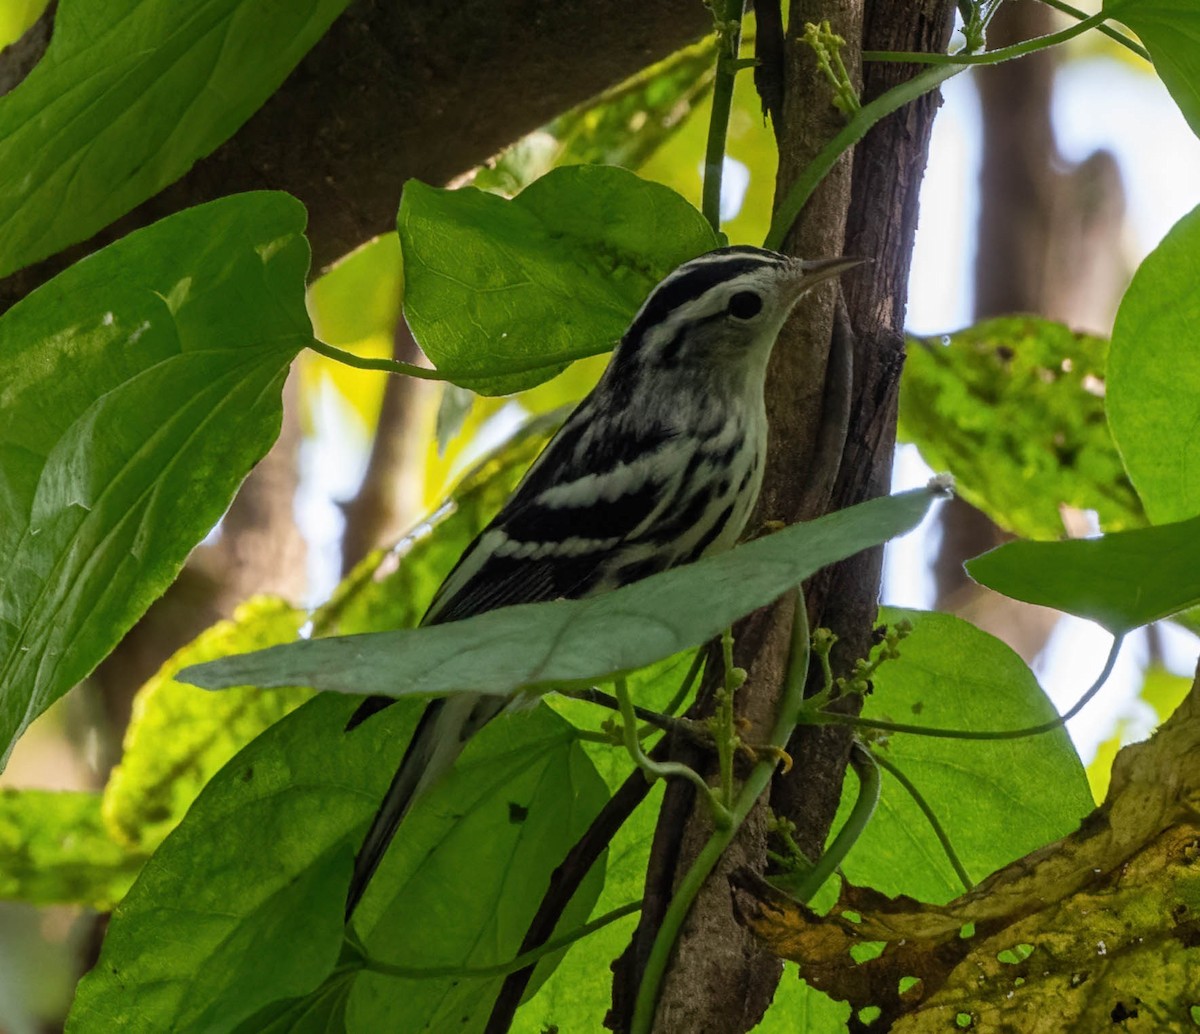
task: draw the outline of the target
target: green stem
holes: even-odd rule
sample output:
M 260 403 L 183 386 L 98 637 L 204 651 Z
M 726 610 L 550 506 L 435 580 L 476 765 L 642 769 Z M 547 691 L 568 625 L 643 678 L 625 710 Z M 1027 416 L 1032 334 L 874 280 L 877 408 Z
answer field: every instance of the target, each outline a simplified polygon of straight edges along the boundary
M 724 683 L 712 728 L 717 750 L 722 805 L 727 809 L 731 809 L 733 804 L 733 758 L 736 742 L 734 727 L 734 697 L 738 684 L 734 673 L 732 628 L 726 628 L 722 635 L 722 650 L 724 669 Z
M 764 243 L 765 248 L 777 250 L 782 246 L 785 237 L 814 190 L 842 154 L 865 136 L 872 126 L 889 114 L 940 85 L 944 81 L 959 73 L 962 68 L 949 66 L 926 69 L 910 80 L 895 87 L 860 108 L 843 127 L 810 162 L 789 189 L 774 216 Z
M 848 818 L 831 843 L 799 884 L 794 895 L 800 902 L 807 903 L 841 864 L 872 818 L 880 798 L 881 780 L 875 757 L 859 743 L 855 742 L 852 748 L 852 762 L 860 784 L 856 801 Z
M 1125 6 L 1130 0 L 1110 0 L 1103 10 L 1063 30 L 1037 37 L 1003 48 L 978 54 L 968 53 L 949 54 L 918 52 L 863 51 L 863 61 L 912 63 L 935 65 L 955 65 L 963 67 L 971 65 L 990 65 L 1017 58 L 1063 43 L 1114 17 L 1117 10 Z
M 405 979 L 483 979 L 499 977 L 521 970 L 620 919 L 641 910 L 642 903 L 638 900 L 619 907 L 562 936 L 549 940 L 536 948 L 521 954 L 507 962 L 481 967 L 448 966 L 436 967 L 415 967 L 396 965 L 368 958 L 363 959 L 362 969 L 373 972 Z
M 777 764 L 776 758 L 756 763 L 735 802 L 729 826 L 715 831 L 703 847 L 676 890 L 664 916 L 647 961 L 635 1003 L 631 1034 L 650 1034 L 661 983 L 677 938 L 697 894 L 749 813 L 770 782 Z M 796 589 L 791 650 L 788 673 L 770 740 L 771 745 L 781 750 L 785 747 L 800 712 L 809 659 L 809 634 L 806 608 L 802 592 Z
M 448 376 L 443 372 L 392 359 L 362 357 L 313 338 L 306 343 L 308 348 L 336 362 L 359 369 L 386 372 L 430 380 L 449 380 Z
M 1132 39 L 1107 24 L 1097 26 L 1099 32 L 1125 47 L 1147 61 L 1152 61 L 1149 52 L 1142 46 Z M 1087 13 L 1062 0 L 1041 0 L 1044 4 L 1079 20 L 1085 20 L 1089 17 Z
M 720 8 L 722 25 L 718 26 L 718 53 L 705 158 L 702 192 L 702 213 L 715 231 L 719 231 L 721 190 L 727 132 L 738 64 L 737 60 L 740 41 L 740 26 L 743 14 L 743 0 L 725 0 Z M 715 0 L 713 7 L 715 12 L 722 0 Z
M 926 63 L 932 65 L 906 82 L 892 88 L 859 109 L 842 130 L 817 154 L 792 185 L 776 212 L 763 246 L 776 251 L 782 246 L 785 237 L 814 190 L 844 152 L 857 143 L 881 119 L 935 88 L 973 63 L 988 64 L 1019 57 L 1072 38 L 1108 19 L 1130 0 L 1111 0 L 1105 10 L 1065 30 L 981 55 L 955 55 L 864 51 L 863 60 Z
M 354 368 L 410 376 L 426 380 L 460 382 L 486 376 L 477 371 L 465 370 L 432 369 L 392 359 L 362 357 L 310 337 L 306 347 L 332 360 Z M 610 344 L 605 348 L 588 347 L 566 351 L 550 355 L 505 359 L 505 374 L 530 372 L 561 367 L 581 359 L 588 358 L 612 349 Z
M 913 800 L 922 812 L 964 888 L 969 893 L 975 885 L 958 856 L 951 841 L 930 805 L 916 787 L 900 769 L 880 754 L 876 752 L 873 756 L 874 761 L 896 779 Z
M 1054 719 L 1038 725 L 1015 730 L 981 731 L 958 730 L 897 723 L 825 711 L 819 711 L 811 715 L 802 716 L 802 721 L 811 724 L 838 724 L 889 732 L 908 733 L 936 738 L 971 740 L 1013 740 L 1042 734 L 1058 729 L 1078 714 L 1101 688 L 1111 673 L 1124 638 L 1123 634 L 1115 638 L 1099 677 L 1077 702 L 1065 713 Z
M 645 753 L 640 744 L 636 714 L 626 679 L 622 677 L 615 680 L 614 684 L 622 721 L 622 735 L 625 748 L 639 768 L 652 778 L 682 777 L 693 783 L 709 801 L 714 811 L 714 820 L 720 828 L 728 819 L 728 813 L 712 789 L 699 774 L 688 766 L 677 762 L 656 762 Z

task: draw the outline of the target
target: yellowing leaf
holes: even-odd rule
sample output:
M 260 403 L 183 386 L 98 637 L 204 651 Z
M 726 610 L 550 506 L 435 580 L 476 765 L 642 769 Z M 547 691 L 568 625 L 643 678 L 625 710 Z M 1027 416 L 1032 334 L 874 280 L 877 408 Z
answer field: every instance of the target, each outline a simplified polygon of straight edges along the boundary
M 780 956 L 797 961 L 809 983 L 857 1008 L 879 1007 L 885 1028 L 899 1034 L 943 1033 L 958 1024 L 982 1031 L 1010 1030 L 1040 1034 L 1104 1031 L 1119 1017 L 1145 1016 L 1150 1025 L 1125 1029 L 1188 1031 L 1200 981 L 1200 875 L 1200 681 L 1152 740 L 1126 748 L 1118 755 L 1107 800 L 1073 834 L 994 873 L 972 891 L 941 907 L 844 884 L 840 900 L 828 916 L 819 916 L 751 874 L 740 875 L 739 909 L 746 920 Z M 869 940 L 886 942 L 882 954 L 856 965 L 850 950 Z

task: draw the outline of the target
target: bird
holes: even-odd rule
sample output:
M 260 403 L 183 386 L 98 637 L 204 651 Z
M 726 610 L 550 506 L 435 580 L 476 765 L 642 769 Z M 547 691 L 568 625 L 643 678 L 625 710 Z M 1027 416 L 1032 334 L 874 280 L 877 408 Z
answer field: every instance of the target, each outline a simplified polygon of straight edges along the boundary
M 764 394 L 768 360 L 784 322 L 800 298 L 814 286 L 860 263 L 854 258 L 807 261 L 751 246 L 730 246 L 684 261 L 651 290 L 622 336 L 595 387 L 564 422 L 494 518 L 469 545 L 436 592 L 420 625 L 452 622 L 508 605 L 592 596 L 732 547 L 744 531 L 762 486 L 768 430 Z M 420 717 L 396 773 L 358 851 L 345 905 L 348 922 L 410 807 L 453 765 L 470 738 L 511 704 L 495 695 L 456 694 L 430 702 Z M 394 701 L 386 697 L 368 697 L 346 726 L 349 731 Z

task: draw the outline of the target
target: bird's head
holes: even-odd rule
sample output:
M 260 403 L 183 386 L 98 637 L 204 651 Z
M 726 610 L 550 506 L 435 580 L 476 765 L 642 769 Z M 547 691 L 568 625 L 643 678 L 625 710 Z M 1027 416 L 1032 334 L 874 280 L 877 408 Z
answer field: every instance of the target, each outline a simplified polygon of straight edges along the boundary
M 716 372 L 733 368 L 763 369 L 781 327 L 798 300 L 815 285 L 858 264 L 862 260 L 845 258 L 805 261 L 751 246 L 722 248 L 683 263 L 653 289 L 622 338 L 621 350 L 626 356 L 667 370 L 693 366 Z

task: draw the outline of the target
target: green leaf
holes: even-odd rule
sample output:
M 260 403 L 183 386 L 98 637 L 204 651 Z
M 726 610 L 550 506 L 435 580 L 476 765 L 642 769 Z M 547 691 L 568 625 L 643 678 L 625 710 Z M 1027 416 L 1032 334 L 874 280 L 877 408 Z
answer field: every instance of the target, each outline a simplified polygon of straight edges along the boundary
M 356 913 L 353 926 L 374 959 L 419 969 L 440 966 L 488 966 L 513 959 L 557 865 L 608 799 L 608 791 L 569 725 L 544 706 L 531 713 L 492 723 L 471 744 L 455 768 L 406 819 L 404 835 L 394 843 Z M 346 1012 L 350 1030 L 482 1030 L 503 977 L 410 980 L 366 971 L 355 983 Z M 585 923 L 604 881 L 602 865 L 590 874 L 566 911 L 556 932 L 562 934 Z M 542 960 L 529 987 L 535 992 L 562 955 Z
M 13 741 L 33 718 L 93 669 L 175 576 L 191 548 L 217 523 L 241 481 L 279 433 L 281 389 L 290 361 L 310 337 L 303 292 L 308 259 L 303 208 L 286 194 L 260 193 L 235 196 L 182 212 L 129 236 L 70 268 L 8 311 L 0 320 L 0 537 L 6 571 L 0 598 L 0 746 L 5 759 Z
M 200 1029 L 283 1030 L 303 1016 L 310 1029 L 322 1029 L 311 1016 L 348 1017 L 347 1029 L 442 1029 L 446 1016 L 474 1015 L 472 1030 L 483 1024 L 497 982 L 447 978 L 407 980 L 362 971 L 350 977 L 338 961 L 343 939 L 342 912 L 351 856 L 398 763 L 421 708 L 410 700 L 388 709 L 348 735 L 341 730 L 359 702 L 325 695 L 310 701 L 256 738 L 206 786 L 180 826 L 164 841 L 114 915 L 99 963 L 80 985 L 69 1029 L 77 1031 Z M 471 741 L 457 767 L 414 808 L 356 915 L 355 928 L 373 959 L 411 966 L 481 966 L 513 958 L 555 865 L 607 797 L 570 726 L 542 706 L 530 713 L 496 720 Z M 581 924 L 598 888 L 595 880 L 567 921 Z
M 1105 420 L 1104 383 L 1107 341 L 1071 331 L 1063 325 L 1033 317 L 1008 317 L 985 321 L 942 340 L 911 338 L 901 383 L 899 437 L 918 445 L 925 460 L 935 469 L 952 472 L 961 495 L 1007 530 L 1027 537 L 1056 538 L 1064 534 L 1060 506 L 1096 511 L 1103 528 L 1117 530 L 1146 523 L 1140 503 L 1124 469 Z
M 1086 775 L 1065 729 L 1038 736 L 1004 741 L 968 741 L 893 733 L 877 748 L 913 782 L 940 821 L 968 873 L 975 880 L 1074 830 L 1094 806 Z M 880 619 L 892 625 L 907 618 L 914 631 L 900 643 L 900 659 L 884 663 L 873 676 L 874 692 L 866 698 L 862 716 L 880 720 L 969 731 L 1021 728 L 1052 719 L 1058 714 L 1026 664 L 1005 643 L 950 614 L 882 608 Z M 922 813 L 903 787 L 885 770 L 880 804 L 874 817 L 842 866 L 851 883 L 870 886 L 890 895 L 904 894 L 940 904 L 960 895 L 964 890 Z M 841 810 L 847 811 L 857 784 L 850 776 Z
M 838 1002 L 806 983 L 801 976 L 796 963 L 786 962 L 779 986 L 764 1017 L 753 1030 L 754 1034 L 845 1034 L 852 1009 L 847 1003 Z
M 339 967 L 314 992 L 293 998 L 273 1001 L 233 1029 L 234 1034 L 340 1034 L 347 1030 L 345 1015 L 346 1006 L 356 971 L 347 967 Z
M 1200 603 L 1200 516 L 1187 521 L 1106 535 L 1100 538 L 1059 542 L 1011 542 L 966 563 L 967 570 L 976 581 L 1012 598 L 1047 606 L 1096 621 L 1116 636 Z
M 1195 334 L 1200 318 L 1200 206 L 1182 218 L 1138 268 L 1120 306 L 1115 322 L 1110 355 L 1107 405 L 1112 431 L 1131 477 L 1153 522 L 1160 524 L 1200 515 L 1200 353 L 1195 347 Z
M 102 819 L 100 797 L 96 793 L 46 791 L 27 789 L 0 789 L 0 897 L 39 905 L 74 904 L 105 910 L 110 908 L 123 896 L 145 860 L 145 853 L 128 849 L 112 840 Z
M 301 704 L 310 695 L 304 690 L 265 695 L 252 686 L 231 690 L 228 696 L 211 694 L 174 681 L 173 675 L 184 666 L 245 650 L 293 640 L 306 620 L 305 613 L 274 597 L 256 597 L 238 607 L 231 620 L 219 622 L 174 654 L 136 694 L 121 760 L 111 774 L 103 796 L 104 817 L 109 828 L 121 842 L 149 854 L 178 823 L 201 789 L 230 758 L 262 731 Z
M 229 1029 L 270 1002 L 311 992 L 332 971 L 342 946 L 344 897 L 357 837 L 382 793 L 405 741 L 388 742 L 399 724 L 411 728 L 412 712 L 401 706 L 356 737 L 340 735 L 352 701 L 320 697 L 293 713 L 253 741 L 205 787 L 182 822 L 163 842 L 114 913 L 98 964 L 80 984 L 67 1028 L 74 1031 L 210 1029 L 201 1020 L 222 1017 L 217 1029 Z
M 1200 136 L 1200 11 L 1193 0 L 1126 0 L 1119 5 L 1112 0 L 1105 0 L 1105 8 L 1116 8 L 1115 15 L 1137 33 L 1152 57 L 1155 69 L 1195 133 Z
M 227 138 L 267 99 L 346 5 L 347 0 L 306 0 L 300 3 L 264 3 L 253 0 L 193 0 L 182 9 L 170 0 L 76 0 L 59 6 L 52 41 L 43 59 L 17 88 L 0 100 L 0 179 L 8 186 L 0 196 L 0 277 L 89 236 L 175 180 Z
M 742 545 L 725 554 L 704 559 L 596 597 L 508 607 L 445 625 L 294 643 L 189 668 L 178 677 L 209 689 L 251 684 L 266 688 L 301 685 L 337 691 L 397 696 L 468 691 L 506 695 L 521 687 L 532 689 L 591 684 L 617 673 L 632 671 L 710 639 L 736 619 L 776 599 L 820 568 L 901 534 L 919 523 L 938 491 L 925 488 L 871 501 Z
M 475 189 L 439 190 L 411 180 L 405 186 L 397 222 L 405 263 L 405 313 L 416 339 L 444 376 L 483 394 L 504 394 L 542 383 L 572 361 L 610 350 L 654 285 L 681 262 L 719 246 L 716 237 L 699 212 L 671 190 L 613 166 L 574 166 L 553 170 L 509 201 Z

